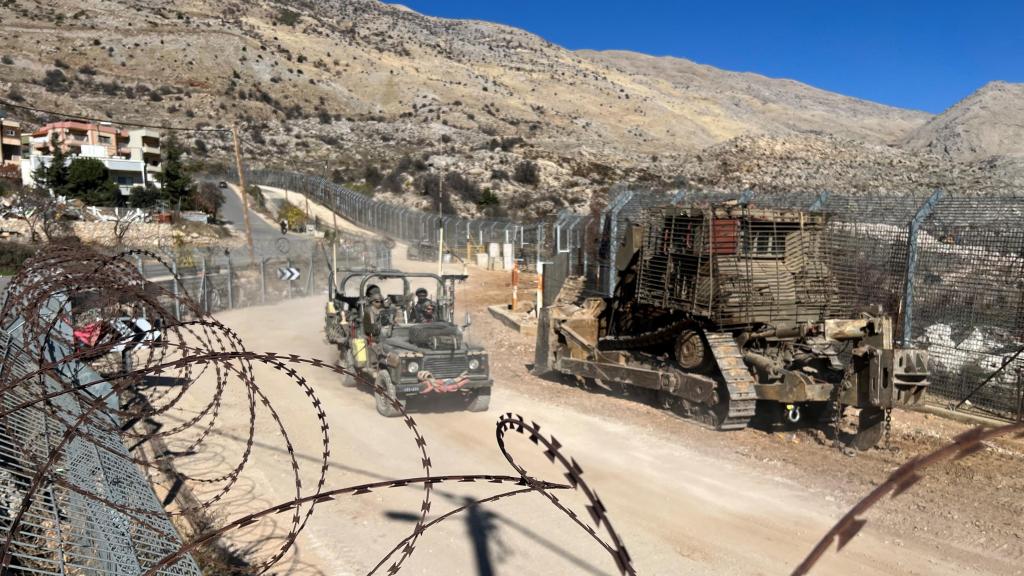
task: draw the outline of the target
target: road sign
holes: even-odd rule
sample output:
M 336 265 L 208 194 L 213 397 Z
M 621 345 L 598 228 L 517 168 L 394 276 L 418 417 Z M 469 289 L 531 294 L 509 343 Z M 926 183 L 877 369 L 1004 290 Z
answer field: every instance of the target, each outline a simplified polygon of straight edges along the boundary
M 278 269 L 278 276 L 280 280 L 284 280 L 293 281 L 298 279 L 300 275 L 300 271 L 293 267 L 282 267 Z
M 113 321 L 111 325 L 122 337 L 117 345 L 112 348 L 113 352 L 133 351 L 142 347 L 144 342 L 159 342 L 163 338 L 160 329 L 155 329 L 149 321 L 144 318 L 121 317 Z

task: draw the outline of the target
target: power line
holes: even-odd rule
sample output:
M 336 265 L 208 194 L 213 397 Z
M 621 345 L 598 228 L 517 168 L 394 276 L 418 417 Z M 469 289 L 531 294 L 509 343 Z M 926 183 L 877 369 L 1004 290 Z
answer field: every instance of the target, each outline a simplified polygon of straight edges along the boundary
M 91 122 L 116 124 L 122 126 L 159 129 L 159 130 L 172 131 L 209 132 L 231 132 L 231 128 L 194 128 L 165 126 L 128 122 L 110 120 L 64 113 L 41 109 L 9 102 L 5 99 L 0 99 L 0 105 L 69 119 Z

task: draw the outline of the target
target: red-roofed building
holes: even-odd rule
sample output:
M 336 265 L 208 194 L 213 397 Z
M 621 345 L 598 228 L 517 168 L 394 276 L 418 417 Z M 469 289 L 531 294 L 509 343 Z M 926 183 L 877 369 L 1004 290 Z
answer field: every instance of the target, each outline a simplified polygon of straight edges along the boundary
M 56 133 L 59 142 L 65 153 L 77 155 L 82 154 L 82 146 L 101 146 L 105 148 L 109 157 L 130 156 L 128 148 L 129 138 L 128 132 L 117 128 L 111 125 L 72 121 L 64 121 L 47 124 L 33 132 L 33 137 L 31 142 L 33 153 L 46 156 L 51 154 L 51 142 L 52 134 Z
M 94 158 L 100 160 L 110 171 L 111 177 L 124 195 L 128 195 L 131 189 L 149 183 L 157 185 L 161 166 L 160 132 L 149 129 L 124 130 L 107 123 L 97 123 L 74 121 L 63 121 L 47 124 L 34 131 L 30 140 L 30 156 L 23 159 L 21 170 L 23 185 L 34 185 L 33 172 L 41 165 L 49 163 L 52 158 L 52 137 L 56 135 L 57 143 L 68 157 L 66 161 L 70 163 L 74 157 Z

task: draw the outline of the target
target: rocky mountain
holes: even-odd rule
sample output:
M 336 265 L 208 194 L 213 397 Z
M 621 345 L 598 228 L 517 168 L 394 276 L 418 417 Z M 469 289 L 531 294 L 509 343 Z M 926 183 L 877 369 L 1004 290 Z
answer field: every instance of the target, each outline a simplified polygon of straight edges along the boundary
M 9 41 L 0 49 L 0 97 L 42 109 L 117 120 L 196 127 L 240 125 L 247 164 L 322 172 L 369 194 L 413 206 L 429 207 L 436 202 L 442 176 L 446 209 L 471 214 L 537 216 L 566 206 L 580 208 L 619 181 L 666 188 L 683 179 L 740 187 L 727 163 L 711 167 L 707 161 L 723 151 L 746 152 L 751 142 L 843 141 L 841 148 L 810 146 L 809 151 L 845 153 L 865 147 L 882 150 L 930 122 L 927 114 L 883 106 L 819 90 L 797 82 L 723 71 L 676 58 L 658 58 L 625 52 L 569 51 L 522 30 L 485 22 L 435 18 L 374 0 L 175 0 L 7 0 L 0 3 L 0 29 Z M 182 132 L 197 158 L 217 162 L 230 157 L 229 138 Z M 48 120 L 50 115 L 13 113 L 32 123 Z M 843 158 L 820 157 L 826 166 Z M 786 177 L 770 186 L 802 179 Z
M 1024 161 L 1024 83 L 997 82 L 989 83 L 943 113 L 930 119 L 923 125 L 909 133 L 903 142 L 908 149 L 931 152 L 959 160 L 973 161 L 999 156 L 1017 157 Z
M 873 143 L 893 143 L 931 118 L 930 114 L 886 106 L 818 89 L 793 80 L 769 78 L 758 74 L 731 72 L 673 57 L 657 57 L 626 51 L 609 51 L 599 52 L 583 50 L 576 52 L 588 60 L 617 71 L 652 93 L 655 102 L 685 120 L 694 121 L 700 128 L 687 138 L 702 145 L 714 145 L 732 137 L 754 135 L 825 134 Z
M 708 148 L 688 157 L 680 167 L 678 185 L 701 189 L 726 190 L 749 190 L 768 194 L 792 192 L 828 192 L 882 196 L 906 195 L 924 196 L 941 187 L 949 193 L 969 195 L 1006 193 L 1024 188 L 1024 177 L 1012 163 L 977 162 L 962 163 L 941 155 L 910 153 L 894 147 L 831 137 L 799 135 L 782 137 L 744 136 Z

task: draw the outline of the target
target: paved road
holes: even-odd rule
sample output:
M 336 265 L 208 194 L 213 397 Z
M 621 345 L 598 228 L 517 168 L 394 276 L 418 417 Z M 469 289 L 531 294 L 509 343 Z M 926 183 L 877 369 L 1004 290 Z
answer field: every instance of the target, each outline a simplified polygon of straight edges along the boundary
M 221 209 L 221 217 L 242 233 L 245 230 L 242 199 L 239 190 L 234 185 L 229 185 L 228 189 L 224 191 L 225 202 Z M 254 240 L 259 239 L 275 239 L 281 235 L 279 228 L 269 223 L 259 214 L 250 208 L 249 213 L 253 236 Z

